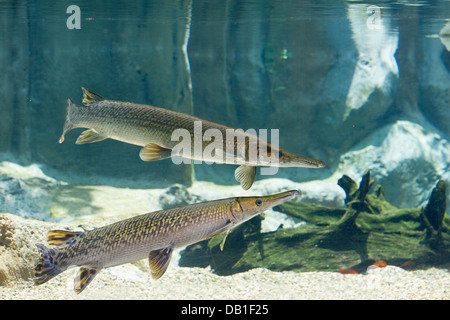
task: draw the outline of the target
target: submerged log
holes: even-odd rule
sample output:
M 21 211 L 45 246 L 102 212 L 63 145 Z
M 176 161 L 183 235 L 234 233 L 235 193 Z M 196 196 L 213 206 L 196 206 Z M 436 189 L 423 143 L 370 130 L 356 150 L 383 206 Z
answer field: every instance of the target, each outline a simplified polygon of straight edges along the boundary
M 346 208 L 334 208 L 297 202 L 287 202 L 274 209 L 290 216 L 303 219 L 306 223 L 294 228 L 280 228 L 273 232 L 261 233 L 260 220 L 254 220 L 237 228 L 229 234 L 223 252 L 218 248 L 223 237 L 219 236 L 187 248 L 181 253 L 180 266 L 209 266 L 219 275 L 227 275 L 259 267 L 277 271 L 291 270 L 296 271 L 334 271 L 351 268 L 361 272 L 375 261 L 384 259 L 388 264 L 401 265 L 407 261 L 414 261 L 416 266 L 428 264 L 434 265 L 450 262 L 450 246 L 449 219 L 445 216 L 446 200 L 446 183 L 440 180 L 432 193 L 426 208 L 398 208 L 385 201 L 384 192 L 381 186 L 375 186 L 371 192 L 373 184 L 368 170 L 364 175 L 359 186 L 349 176 L 344 176 L 337 182 L 346 192 Z
M 447 205 L 446 200 L 446 183 L 443 181 L 439 181 L 435 188 L 433 190 L 431 194 L 430 199 L 427 205 L 424 210 L 424 215 L 429 224 L 435 231 L 439 231 L 442 227 L 445 214 L 445 210 Z
M 428 203 L 424 209 L 422 209 L 421 214 L 423 221 L 426 227 L 426 233 L 425 242 L 429 244 L 429 246 L 442 255 L 446 253 L 444 252 L 446 243 L 445 236 L 449 234 L 447 227 L 444 224 L 445 212 L 447 204 L 446 201 L 446 183 L 440 180 L 432 192 Z

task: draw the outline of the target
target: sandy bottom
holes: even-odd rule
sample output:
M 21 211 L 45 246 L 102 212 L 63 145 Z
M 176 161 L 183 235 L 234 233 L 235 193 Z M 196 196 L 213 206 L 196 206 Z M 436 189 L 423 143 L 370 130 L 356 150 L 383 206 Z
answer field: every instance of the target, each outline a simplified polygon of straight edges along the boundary
M 247 272 L 224 277 L 215 275 L 209 269 L 175 267 L 171 267 L 161 279 L 153 280 L 148 273 L 131 264 L 103 270 L 81 294 L 75 294 L 73 290 L 73 281 L 77 269 L 72 269 L 67 271 L 41 286 L 34 286 L 31 281 L 8 287 L 0 287 L 0 299 L 58 299 L 67 300 L 113 299 L 170 300 L 191 299 L 195 300 L 226 299 L 248 300 L 263 299 L 278 300 L 309 299 L 450 299 L 450 274 L 448 270 L 432 268 L 426 270 L 408 271 L 392 266 L 370 270 L 367 274 L 345 275 L 329 272 L 309 272 L 305 273 L 283 272 L 273 272 L 263 269 L 255 269 Z
M 305 273 L 285 272 L 273 272 L 263 269 L 256 269 L 226 277 L 213 274 L 209 269 L 179 267 L 174 256 L 170 267 L 161 279 L 153 280 L 149 274 L 147 260 L 103 270 L 81 294 L 77 295 L 73 290 L 73 283 L 77 269 L 68 270 L 41 286 L 34 286 L 32 280 L 0 287 L 0 300 L 20 300 L 24 299 L 45 300 L 53 299 L 68 300 L 119 299 L 178 300 L 182 299 L 197 300 L 225 299 L 240 300 L 359 299 L 450 299 L 450 275 L 449 268 L 408 271 L 398 267 L 390 266 L 370 270 L 367 274 L 344 275 L 333 272 L 309 272 Z M 159 196 L 165 189 L 142 190 L 101 186 L 83 186 L 59 185 L 51 178 L 46 177 L 37 166 L 24 167 L 4 162 L 0 164 L 0 175 L 3 171 L 23 179 L 37 177 L 46 181 L 52 186 L 48 191 L 37 186 L 35 191 L 31 185 L 29 205 L 22 208 L 20 201 L 14 202 L 18 209 L 34 208 L 40 212 L 49 212 L 56 218 L 71 218 L 72 223 L 102 225 L 140 213 L 157 210 Z M 273 179 L 269 181 L 258 181 L 248 194 L 268 194 L 278 192 L 282 189 L 302 189 L 302 197 L 298 200 L 320 199 L 319 203 L 332 203 L 338 205 L 343 193 L 335 183 L 317 182 L 297 184 L 287 180 Z M 243 194 L 240 186 L 216 186 L 210 183 L 196 182 L 189 190 L 190 194 L 201 195 L 204 200 L 216 199 L 218 194 L 222 197 Z M 27 227 L 36 229 L 39 224 L 17 218 L 16 231 L 20 243 L 29 236 Z M 271 227 L 278 228 L 281 221 L 278 216 L 273 222 Z M 35 208 L 36 194 L 41 196 L 42 204 Z M 74 217 L 68 214 L 77 213 Z M 17 227 L 23 224 L 23 228 Z

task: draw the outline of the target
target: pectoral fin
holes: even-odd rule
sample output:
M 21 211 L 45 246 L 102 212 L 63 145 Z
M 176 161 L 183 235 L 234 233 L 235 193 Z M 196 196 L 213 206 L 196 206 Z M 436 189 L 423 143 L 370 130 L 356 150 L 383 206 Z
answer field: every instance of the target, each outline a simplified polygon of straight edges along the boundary
M 241 185 L 244 190 L 248 190 L 252 185 L 254 181 L 256 174 L 256 167 L 254 166 L 240 165 L 235 171 L 235 177 L 237 181 L 241 183 Z
M 223 233 L 225 233 L 225 235 L 220 245 L 220 248 L 222 252 L 227 237 L 231 229 L 230 224 L 231 224 L 231 220 L 228 220 L 225 225 L 221 228 L 209 234 L 208 239 Z
M 81 267 L 78 272 L 75 279 L 74 284 L 74 291 L 78 294 L 82 292 L 90 283 L 98 273 L 99 270 L 95 269 L 96 268 Z
M 78 138 L 75 143 L 78 144 L 83 144 L 96 142 L 101 141 L 107 138 L 107 137 L 101 135 L 94 130 L 93 129 L 89 129 L 81 133 L 81 134 Z
M 220 250 L 223 251 L 223 248 L 227 237 L 231 229 L 231 228 L 226 232 L 225 236 L 220 245 Z
M 165 159 L 171 157 L 172 151 L 171 149 L 168 149 L 161 146 L 153 143 L 149 143 L 144 147 L 140 150 L 140 158 L 144 161 L 153 161 Z
M 158 279 L 159 278 L 164 274 L 168 267 L 170 262 L 171 257 L 173 250 L 171 247 L 167 247 L 162 249 L 151 251 L 149 255 L 149 262 L 151 274 L 154 279 Z

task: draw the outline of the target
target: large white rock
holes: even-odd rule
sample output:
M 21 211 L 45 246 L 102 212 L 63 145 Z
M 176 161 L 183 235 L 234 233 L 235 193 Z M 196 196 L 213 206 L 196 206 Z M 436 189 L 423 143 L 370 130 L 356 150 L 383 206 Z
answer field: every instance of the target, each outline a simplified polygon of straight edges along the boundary
M 24 166 L 8 161 L 0 161 L 0 212 L 9 212 L 20 217 L 51 221 L 74 221 L 92 223 L 104 223 L 126 218 L 134 215 L 146 213 L 160 209 L 159 196 L 166 190 L 157 188 L 151 189 L 124 188 L 105 185 L 83 185 L 69 184 L 46 175 L 37 164 Z
M 441 30 L 439 34 L 439 37 L 443 45 L 446 47 L 447 51 L 450 51 L 450 22 L 448 22 Z
M 427 36 L 421 41 L 422 55 L 421 63 L 417 66 L 419 78 L 419 96 L 418 106 L 421 112 L 426 118 L 431 123 L 445 134 L 448 140 L 450 136 L 450 93 L 450 75 L 448 63 L 450 53 L 447 51 L 450 46 L 450 21 L 441 31 L 439 37 L 441 41 L 433 36 Z M 431 32 L 438 32 L 439 26 L 434 24 Z
M 430 193 L 438 180 L 442 179 L 450 183 L 450 143 L 435 133 L 429 132 L 419 125 L 408 121 L 398 121 L 392 124 L 380 129 L 365 139 L 350 151 L 342 156 L 337 170 L 333 176 L 337 178 L 345 174 L 358 182 L 366 169 L 370 169 L 372 178 L 386 190 L 386 199 L 393 204 L 402 207 L 415 207 L 425 204 L 428 200 Z

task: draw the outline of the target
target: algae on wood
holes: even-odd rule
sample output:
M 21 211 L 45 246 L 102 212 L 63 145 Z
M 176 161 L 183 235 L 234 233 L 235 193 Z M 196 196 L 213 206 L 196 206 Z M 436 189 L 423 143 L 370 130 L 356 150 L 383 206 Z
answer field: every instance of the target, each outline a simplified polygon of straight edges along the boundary
M 261 233 L 260 220 L 254 220 L 237 228 L 229 234 L 223 252 L 219 248 L 222 237 L 216 237 L 186 248 L 181 254 L 180 265 L 187 266 L 210 266 L 218 274 L 227 275 L 259 267 L 277 271 L 291 270 L 296 271 L 335 271 L 342 269 L 351 268 L 362 271 L 375 260 L 383 260 L 390 264 L 399 265 L 407 261 L 413 261 L 417 264 L 440 264 L 450 261 L 450 235 L 447 226 L 449 222 L 445 216 L 446 200 L 446 184 L 441 180 L 433 191 L 429 202 L 425 208 L 398 208 L 388 203 L 384 198 L 384 192 L 381 186 L 377 186 L 370 192 L 374 183 L 370 179 L 370 172 L 366 171 L 359 186 L 349 176 L 344 176 L 337 182 L 346 192 L 346 208 L 333 208 L 296 202 L 287 202 L 274 209 L 291 216 L 302 219 L 307 223 L 295 228 L 280 228 L 273 232 Z

